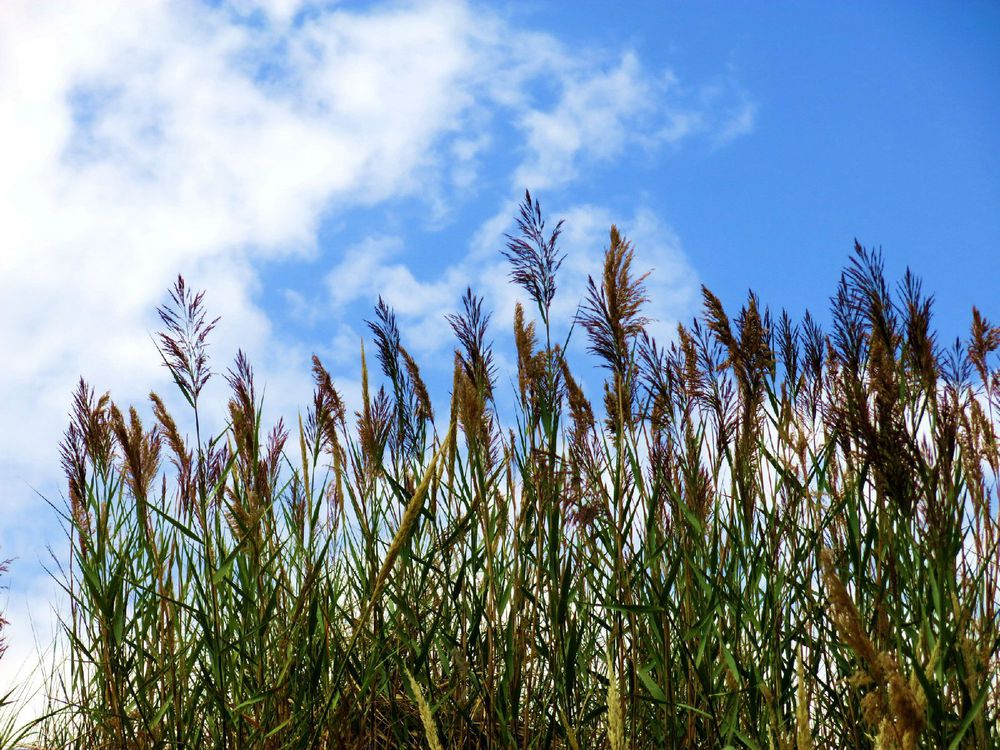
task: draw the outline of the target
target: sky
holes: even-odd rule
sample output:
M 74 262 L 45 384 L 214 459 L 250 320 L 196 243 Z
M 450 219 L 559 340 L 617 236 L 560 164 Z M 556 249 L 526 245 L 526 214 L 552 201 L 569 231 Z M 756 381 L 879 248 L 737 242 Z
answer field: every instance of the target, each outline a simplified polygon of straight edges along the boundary
M 486 298 L 503 372 L 515 299 L 500 252 L 525 188 L 532 190 L 549 222 L 566 221 L 555 317 L 565 333 L 590 274 L 597 273 L 612 222 L 635 244 L 637 267 L 649 270 L 651 330 L 663 341 L 697 312 L 704 283 L 734 312 L 752 288 L 770 308 L 829 319 L 829 298 L 855 241 L 882 248 L 890 279 L 911 268 L 936 296 L 936 323 L 943 341 L 967 336 L 971 305 L 1000 320 L 1000 3 L 846 3 L 600 2 L 310 2 L 306 0 L 93 0 L 71 3 L 5 0 L 0 14 L 0 558 L 14 557 L 0 603 L 8 611 L 10 652 L 0 663 L 0 685 L 26 671 L 37 641 L 45 643 L 57 587 L 45 568 L 66 549 L 55 510 L 63 501 L 58 449 L 74 384 L 80 376 L 121 403 L 143 404 L 151 387 L 178 405 L 153 344 L 157 308 L 178 273 L 205 293 L 209 310 L 222 318 L 211 345 L 215 370 L 223 373 L 240 347 L 249 353 L 272 414 L 292 415 L 310 399 L 309 356 L 318 353 L 351 403 L 357 403 L 359 346 L 379 294 L 396 310 L 405 344 L 440 393 L 449 379 L 453 343 L 446 320 L 468 286 Z M 215 379 L 215 401 L 225 405 L 221 378 Z

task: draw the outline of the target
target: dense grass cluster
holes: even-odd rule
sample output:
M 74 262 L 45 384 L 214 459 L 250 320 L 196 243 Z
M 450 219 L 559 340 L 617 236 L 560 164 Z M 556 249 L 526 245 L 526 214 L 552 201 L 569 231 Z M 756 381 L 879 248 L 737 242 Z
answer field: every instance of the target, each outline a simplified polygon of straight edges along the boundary
M 856 247 L 833 298 L 832 328 L 769 314 L 753 295 L 733 318 L 707 289 L 703 314 L 663 348 L 646 336 L 645 289 L 628 241 L 612 226 L 601 277 L 592 280 L 574 323 L 606 377 L 600 394 L 585 394 L 553 335 L 550 310 L 562 256 L 529 196 L 505 255 L 534 308 L 516 311 L 517 403 L 515 418 L 500 424 L 488 315 L 471 290 L 450 322 L 458 339 L 450 407 L 436 411 L 389 307 L 380 302 L 369 326 L 382 387 L 361 350 L 362 407 L 352 415 L 318 358 L 313 403 L 290 434 L 280 422 L 268 431 L 251 367 L 241 354 L 229 371 L 229 421 L 221 434 L 202 435 L 200 395 L 210 375 L 205 344 L 213 326 L 201 298 L 179 281 L 162 313 L 161 355 L 195 416 L 193 440 L 184 438 L 160 397 L 151 393 L 155 427 L 81 383 L 62 450 L 69 486 L 66 519 L 74 548 L 65 583 L 73 605 L 64 626 L 70 664 L 53 678 L 54 714 L 38 739 L 45 748 L 762 748 L 996 748 L 1000 743 L 997 487 L 1000 331 L 974 311 L 970 340 L 943 348 L 931 332 L 931 304 L 912 275 L 891 289 L 877 253 Z

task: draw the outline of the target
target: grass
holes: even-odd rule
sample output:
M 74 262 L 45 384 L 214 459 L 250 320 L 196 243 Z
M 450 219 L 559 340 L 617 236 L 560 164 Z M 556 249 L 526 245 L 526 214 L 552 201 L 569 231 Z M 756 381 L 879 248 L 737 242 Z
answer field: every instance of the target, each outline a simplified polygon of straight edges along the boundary
M 931 328 L 931 302 L 910 274 L 891 290 L 879 254 L 856 246 L 834 295 L 832 330 L 770 314 L 752 294 L 733 318 L 707 289 L 703 313 L 664 348 L 645 335 L 645 284 L 630 244 L 613 226 L 601 276 L 592 280 L 574 323 L 606 377 L 596 405 L 584 393 L 552 332 L 550 313 L 561 258 L 557 240 L 528 196 L 505 253 L 533 308 L 515 313 L 518 409 L 506 425 L 497 414 L 489 315 L 471 289 L 451 322 L 457 341 L 451 404 L 435 413 L 417 364 L 403 346 L 392 310 L 380 301 L 370 325 L 377 376 L 361 350 L 362 407 L 352 416 L 320 360 L 313 358 L 313 403 L 291 433 L 280 422 L 268 431 L 250 365 L 241 354 L 229 371 L 228 424 L 220 434 L 202 435 L 202 389 L 211 376 L 206 347 L 213 326 L 201 297 L 179 280 L 161 314 L 160 353 L 194 416 L 194 439 L 183 437 L 160 397 L 151 393 L 154 426 L 81 383 L 62 449 L 73 559 L 64 581 L 72 606 L 63 625 L 68 664 L 50 683 L 54 711 L 36 741 L 44 748 L 782 748 L 996 748 L 1000 742 L 997 485 L 1000 331 L 974 310 L 970 340 L 943 348 Z
M 7 647 L 3 634 L 4 629 L 9 623 L 3 616 L 3 612 L 0 612 L 0 659 L 6 651 Z M 0 576 L 6 574 L 9 568 L 10 560 L 0 560 Z M 0 591 L 2 591 L 4 587 L 0 587 Z

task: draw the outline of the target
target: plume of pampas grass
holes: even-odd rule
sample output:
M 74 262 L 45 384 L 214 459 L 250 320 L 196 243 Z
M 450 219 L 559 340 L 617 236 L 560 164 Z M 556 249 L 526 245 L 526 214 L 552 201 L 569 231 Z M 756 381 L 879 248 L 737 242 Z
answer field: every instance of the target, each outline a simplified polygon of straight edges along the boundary
M 876 746 L 884 750 L 915 750 L 925 722 L 924 705 L 909 682 L 903 677 L 896 658 L 886 652 L 877 652 L 863 626 L 857 608 L 836 571 L 831 551 L 824 549 L 821 556 L 824 579 L 831 605 L 832 619 L 843 642 L 851 647 L 861 659 L 865 673 L 859 676 L 858 684 L 870 684 L 875 689 L 864 697 L 863 705 L 866 721 L 877 730 Z
M 607 691 L 607 732 L 610 750 L 624 750 L 625 746 L 624 731 L 624 724 L 620 697 L 618 689 L 618 676 L 615 669 L 610 647 L 606 651 L 606 659 L 608 686 Z
M 566 735 L 567 744 L 569 744 L 570 750 L 580 750 L 580 746 L 575 732 L 565 712 L 562 708 L 558 708 L 558 713 Z
M 796 659 L 797 680 L 796 727 L 796 750 L 813 750 L 813 744 L 809 718 L 809 703 L 801 649 L 800 649 Z
M 556 291 L 555 276 L 565 257 L 557 251 L 557 241 L 561 233 L 563 221 L 559 222 L 547 239 L 544 233 L 545 225 L 538 200 L 532 201 L 530 192 L 526 191 L 524 199 L 519 208 L 518 224 L 519 236 L 506 235 L 507 247 L 502 253 L 511 264 L 510 279 L 523 288 L 536 303 L 544 324 L 548 324 L 550 307 Z
M 588 349 L 601 359 L 603 364 L 624 380 L 632 370 L 631 355 L 633 342 L 649 320 L 640 313 L 648 298 L 645 285 L 649 272 L 637 276 L 633 274 L 634 248 L 613 224 L 610 231 L 610 241 L 604 257 L 603 271 L 599 285 L 592 277 L 588 277 L 587 295 L 578 315 L 578 320 L 588 333 L 591 342 Z
M 419 684 L 409 670 L 404 667 L 404 673 L 408 681 L 416 703 L 427 741 L 429 750 L 444 750 L 438 738 L 437 729 L 433 717 L 432 711 L 424 696 Z
M 208 320 L 204 305 L 204 292 L 193 293 L 182 276 L 178 277 L 170 293 L 170 302 L 156 310 L 166 330 L 157 335 L 161 356 L 182 393 L 193 407 L 197 404 L 200 393 L 211 377 L 211 372 L 208 365 L 207 340 L 220 318 Z

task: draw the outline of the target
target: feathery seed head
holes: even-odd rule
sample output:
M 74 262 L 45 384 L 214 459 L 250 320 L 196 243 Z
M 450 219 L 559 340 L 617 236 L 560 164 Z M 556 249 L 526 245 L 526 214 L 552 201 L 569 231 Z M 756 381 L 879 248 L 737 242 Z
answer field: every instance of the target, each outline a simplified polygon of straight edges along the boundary
M 194 407 L 197 403 L 199 395 L 211 376 L 208 364 L 207 339 L 220 318 L 208 320 L 203 304 L 204 292 L 193 293 L 181 275 L 177 279 L 171 291 L 168 303 L 156 310 L 166 330 L 157 335 L 161 356 L 185 398 Z
M 533 201 L 527 190 L 521 204 L 517 221 L 519 236 L 506 235 L 508 248 L 501 252 L 511 265 L 510 279 L 523 288 L 536 303 L 544 323 L 548 322 L 549 311 L 556 291 L 555 276 L 565 257 L 558 252 L 556 245 L 564 222 L 560 221 L 546 239 L 544 232 L 545 226 L 538 201 Z
M 404 667 L 404 673 L 408 681 L 416 703 L 427 741 L 429 750 L 443 750 L 442 746 L 438 738 L 437 729 L 433 717 L 432 711 L 424 696 L 419 684 L 409 670 Z

